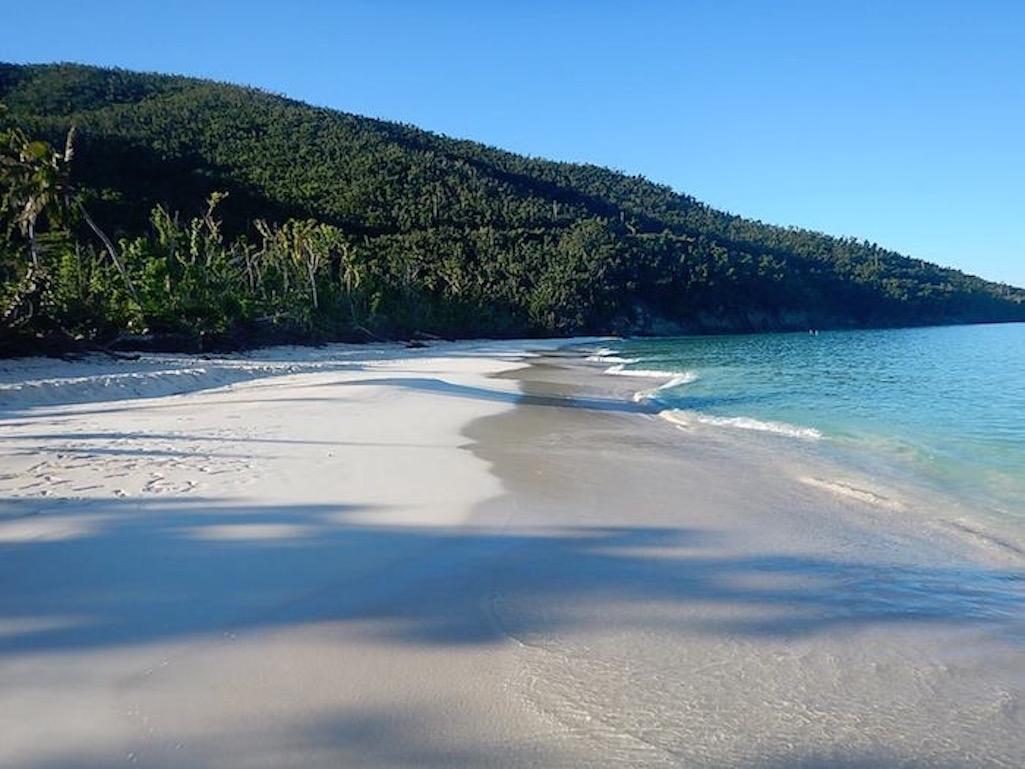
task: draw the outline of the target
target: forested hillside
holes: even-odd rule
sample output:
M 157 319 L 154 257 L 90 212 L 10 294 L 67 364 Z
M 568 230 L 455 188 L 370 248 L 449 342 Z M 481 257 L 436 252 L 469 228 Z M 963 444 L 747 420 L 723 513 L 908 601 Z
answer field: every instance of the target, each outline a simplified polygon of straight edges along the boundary
M 915 260 L 866 242 L 768 225 L 717 211 L 666 187 L 599 167 L 534 159 L 396 124 L 309 106 L 258 90 L 192 79 L 68 65 L 0 66 L 4 167 L 0 277 L 4 284 L 4 323 L 17 334 L 108 341 L 127 334 L 167 339 L 186 347 L 228 346 L 280 339 L 351 339 L 432 334 L 470 336 L 595 333 L 659 333 L 1025 320 L 1025 292 Z

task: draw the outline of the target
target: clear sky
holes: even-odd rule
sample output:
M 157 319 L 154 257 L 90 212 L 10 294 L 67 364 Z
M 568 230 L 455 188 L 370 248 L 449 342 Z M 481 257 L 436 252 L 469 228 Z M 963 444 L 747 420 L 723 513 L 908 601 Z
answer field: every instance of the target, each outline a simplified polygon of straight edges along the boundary
M 597 163 L 663 182 L 718 207 L 765 221 L 866 238 L 912 255 L 1025 287 L 1025 3 L 1020 0 L 787 1 L 682 0 L 661 2 L 552 1 L 314 2 L 106 0 L 12 4 L 3 11 L 9 24 L 0 43 L 0 59 L 21 62 L 70 61 L 188 74 L 255 85 L 323 106 L 399 121 L 533 155 Z

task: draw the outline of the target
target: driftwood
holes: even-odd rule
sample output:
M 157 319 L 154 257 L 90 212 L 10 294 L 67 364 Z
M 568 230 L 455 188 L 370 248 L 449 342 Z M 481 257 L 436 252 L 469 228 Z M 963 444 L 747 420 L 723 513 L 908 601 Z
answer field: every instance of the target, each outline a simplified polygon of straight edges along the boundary
M 357 331 L 363 334 L 369 338 L 382 343 L 389 341 L 381 337 L 368 329 L 364 326 L 360 325 L 355 325 L 354 328 Z
M 90 349 L 103 354 L 113 359 L 130 361 L 139 360 L 141 356 L 137 353 L 123 353 L 109 348 L 103 345 L 93 344 Z

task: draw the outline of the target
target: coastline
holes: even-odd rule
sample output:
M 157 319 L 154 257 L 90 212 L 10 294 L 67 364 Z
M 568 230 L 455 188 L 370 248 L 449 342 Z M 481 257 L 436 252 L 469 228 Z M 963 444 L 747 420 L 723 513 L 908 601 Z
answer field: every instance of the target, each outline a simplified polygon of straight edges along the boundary
M 923 499 L 909 494 L 899 509 L 870 491 L 858 494 L 807 483 L 808 459 L 791 437 L 686 429 L 629 408 L 586 408 L 603 397 L 629 404 L 621 377 L 606 377 L 571 352 L 531 359 L 529 367 L 498 376 L 515 378 L 533 403 L 478 421 L 467 431 L 507 491 L 480 507 L 480 516 L 551 536 L 499 570 L 491 597 L 496 622 L 520 651 L 519 693 L 541 714 L 600 756 L 604 766 L 1006 766 L 1025 761 L 1020 739 L 1025 681 L 1023 558 L 979 533 L 958 531 L 919 506 Z M 819 459 L 813 472 L 826 477 L 843 469 Z M 582 405 L 545 405 L 545 398 L 576 398 Z
M 461 428 L 476 418 L 514 408 L 518 395 L 511 381 L 484 399 L 456 399 L 448 393 L 488 385 L 486 375 L 517 366 L 543 342 L 478 342 L 411 351 L 395 345 L 304 350 L 277 349 L 244 357 L 245 380 L 223 386 L 223 366 L 198 358 L 117 363 L 116 374 L 138 373 L 130 400 L 101 400 L 111 363 L 28 362 L 32 380 L 76 378 L 71 389 L 46 384 L 20 399 L 39 406 L 13 409 L 4 402 L 0 531 L 0 765 L 21 768 L 140 766 L 336 766 L 341 763 L 405 766 L 425 763 L 487 765 L 480 745 L 522 744 L 533 735 L 533 722 L 501 694 L 510 658 L 491 642 L 495 633 L 478 614 L 476 593 L 451 593 L 487 541 L 475 537 L 466 522 L 475 504 L 501 492 L 500 484 L 468 450 Z M 167 394 L 166 380 L 203 389 Z M 200 368 L 187 378 L 155 373 Z
M 808 471 L 778 435 L 762 440 L 702 429 L 681 430 L 629 398 L 637 383 L 600 375 L 562 342 L 440 344 L 419 352 L 385 346 L 338 357 L 349 348 L 247 355 L 246 382 L 170 396 L 150 377 L 131 400 L 44 405 L 0 420 L 4 443 L 0 642 L 0 764 L 33 769 L 98 766 L 338 766 L 530 766 L 1004 766 L 1025 763 L 1022 564 L 1019 557 L 872 500 L 801 482 Z

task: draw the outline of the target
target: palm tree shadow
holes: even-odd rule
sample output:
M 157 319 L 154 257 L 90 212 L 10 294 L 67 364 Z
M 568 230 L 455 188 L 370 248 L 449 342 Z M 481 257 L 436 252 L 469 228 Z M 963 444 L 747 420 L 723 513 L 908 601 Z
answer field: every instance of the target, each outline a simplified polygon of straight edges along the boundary
M 570 607 L 590 601 L 608 605 L 658 601 L 667 611 L 633 616 L 629 621 L 644 629 L 655 625 L 717 636 L 795 637 L 886 623 L 970 624 L 1020 634 L 1025 606 L 1025 574 L 1007 570 L 948 566 L 916 567 L 796 555 L 730 556 L 707 552 L 719 533 L 700 529 L 640 527 L 548 527 L 529 531 L 378 525 L 366 522 L 386 511 L 359 504 L 266 506 L 193 499 L 80 501 L 64 516 L 52 502 L 37 516 L 40 502 L 21 498 L 0 502 L 0 628 L 0 655 L 108 648 L 234 630 L 288 627 L 323 621 L 352 623 L 388 639 L 417 644 L 468 645 L 502 643 L 502 635 L 479 611 L 485 585 L 498 592 L 499 604 L 545 605 L 546 611 L 521 615 L 515 632 L 546 634 L 573 627 L 579 620 Z M 723 604 L 741 609 L 725 619 L 701 619 L 704 614 L 671 609 Z
M 153 765 L 231 768 L 261 766 L 392 766 L 448 769 L 456 767 L 517 766 L 576 767 L 584 760 L 570 745 L 509 737 L 497 739 L 473 720 L 486 718 L 480 714 L 462 714 L 468 722 L 456 727 L 444 714 L 459 703 L 439 702 L 430 708 L 408 705 L 354 710 L 341 707 L 302 719 L 265 722 L 261 728 L 237 726 L 229 730 L 213 729 L 201 735 L 191 735 L 186 745 L 164 746 L 159 743 L 140 746 L 141 759 Z M 741 769 L 921 769 L 937 766 L 935 758 L 918 757 L 905 745 L 895 748 L 853 749 L 848 746 L 798 749 L 766 755 L 753 751 L 722 764 Z M 78 749 L 73 753 L 32 762 L 25 769 L 108 769 L 112 764 L 109 750 L 92 756 L 88 750 Z M 684 767 L 697 755 L 702 755 L 701 766 L 708 766 L 708 753 L 696 750 L 694 754 L 676 748 L 671 742 L 665 748 L 652 738 L 646 757 L 655 757 L 660 767 L 668 759 Z M 634 752 L 629 759 L 606 751 L 607 765 L 650 765 Z

